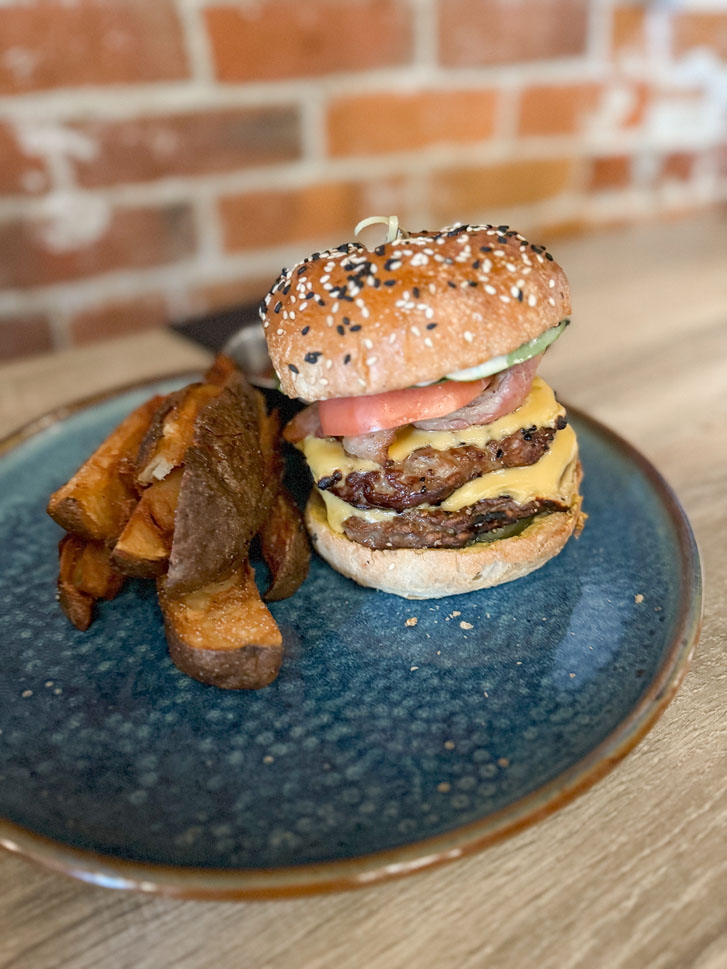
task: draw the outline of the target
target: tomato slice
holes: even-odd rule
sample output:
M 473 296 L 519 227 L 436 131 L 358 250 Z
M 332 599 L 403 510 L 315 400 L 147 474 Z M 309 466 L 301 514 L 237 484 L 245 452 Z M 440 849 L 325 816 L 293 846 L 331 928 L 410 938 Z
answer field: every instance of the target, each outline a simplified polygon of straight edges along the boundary
M 319 401 L 319 412 L 322 431 L 327 436 L 355 436 L 381 430 L 389 429 L 417 421 L 445 416 L 465 406 L 481 394 L 492 378 L 487 377 L 479 380 L 461 383 L 450 381 L 422 387 L 414 387 L 379 394 L 337 398 Z

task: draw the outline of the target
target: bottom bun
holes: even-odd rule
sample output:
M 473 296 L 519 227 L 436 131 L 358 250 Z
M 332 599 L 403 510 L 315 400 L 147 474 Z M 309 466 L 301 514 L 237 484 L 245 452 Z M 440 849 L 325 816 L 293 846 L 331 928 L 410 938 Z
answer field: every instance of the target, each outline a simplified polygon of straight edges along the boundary
M 411 599 L 425 599 L 456 595 L 494 586 L 520 578 L 539 568 L 561 551 L 573 533 L 582 527 L 581 498 L 576 490 L 569 511 L 547 514 L 535 519 L 524 531 L 513 537 L 471 545 L 461 549 L 414 549 L 374 550 L 352 541 L 329 526 L 323 501 L 317 493 L 312 494 L 306 507 L 305 520 L 315 549 L 333 568 L 360 584 Z

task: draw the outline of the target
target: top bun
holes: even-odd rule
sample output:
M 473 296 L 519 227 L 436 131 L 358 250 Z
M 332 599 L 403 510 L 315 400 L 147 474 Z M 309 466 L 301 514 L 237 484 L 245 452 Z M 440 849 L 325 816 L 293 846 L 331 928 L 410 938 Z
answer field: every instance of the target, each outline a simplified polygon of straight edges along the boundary
M 567 278 L 545 247 L 533 245 L 509 227 L 456 225 L 433 232 L 422 232 L 369 249 L 359 243 L 347 243 L 327 252 L 316 252 L 289 270 L 284 270 L 259 308 L 271 358 L 285 394 L 311 401 L 384 392 L 440 379 L 445 374 L 479 365 L 493 357 L 508 353 L 557 324 L 571 312 Z

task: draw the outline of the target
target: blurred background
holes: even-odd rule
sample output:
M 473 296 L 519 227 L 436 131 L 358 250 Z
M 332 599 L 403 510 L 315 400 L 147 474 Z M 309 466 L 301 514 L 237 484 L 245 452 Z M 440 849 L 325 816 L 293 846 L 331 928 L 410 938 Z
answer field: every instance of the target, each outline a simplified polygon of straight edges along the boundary
M 672 221 L 707 208 L 719 209 L 727 198 L 727 5 L 724 0 L 624 3 L 577 0 L 34 0 L 0 0 L 0 361 L 77 345 L 258 302 L 281 268 L 313 250 L 353 238 L 353 226 L 366 215 L 396 213 L 408 229 L 435 228 L 453 221 L 508 223 L 550 245 L 560 237 L 655 219 Z

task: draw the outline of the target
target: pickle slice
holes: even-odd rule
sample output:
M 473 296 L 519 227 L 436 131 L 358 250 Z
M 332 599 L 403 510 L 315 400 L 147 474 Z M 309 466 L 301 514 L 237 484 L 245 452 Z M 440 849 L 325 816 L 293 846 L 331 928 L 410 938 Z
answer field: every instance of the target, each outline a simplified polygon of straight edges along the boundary
M 525 361 L 541 353 L 559 337 L 570 321 L 566 318 L 537 337 L 524 343 L 509 353 L 492 358 L 480 365 L 445 375 L 445 379 L 457 381 L 473 381 L 500 372 Z

